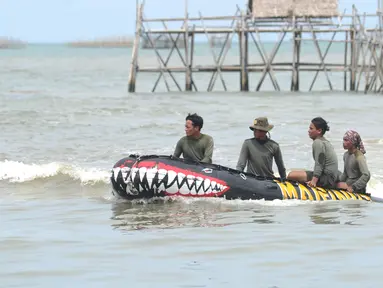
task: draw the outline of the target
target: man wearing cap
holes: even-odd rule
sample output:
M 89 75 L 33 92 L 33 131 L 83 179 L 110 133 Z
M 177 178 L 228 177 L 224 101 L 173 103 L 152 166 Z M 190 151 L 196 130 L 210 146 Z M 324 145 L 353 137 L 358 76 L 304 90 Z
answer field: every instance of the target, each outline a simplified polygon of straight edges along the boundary
M 286 179 L 286 171 L 283 160 L 281 150 L 278 143 L 268 137 L 267 134 L 274 126 L 274 125 L 269 124 L 267 117 L 260 117 L 255 119 L 253 125 L 248 127 L 254 132 L 254 137 L 244 141 L 236 167 L 237 170 L 244 171 L 247 164 L 247 172 L 260 176 L 267 177 L 275 177 L 272 169 L 273 157 L 278 168 L 279 174 L 281 179 Z

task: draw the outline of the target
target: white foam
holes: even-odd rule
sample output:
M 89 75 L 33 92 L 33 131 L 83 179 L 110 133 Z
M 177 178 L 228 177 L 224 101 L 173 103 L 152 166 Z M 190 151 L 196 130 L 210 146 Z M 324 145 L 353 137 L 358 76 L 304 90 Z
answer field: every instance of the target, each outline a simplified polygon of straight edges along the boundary
M 377 176 L 375 176 L 373 175 L 370 180 L 368 184 L 366 189 L 368 194 L 369 192 L 371 195 L 372 200 L 378 202 L 383 202 L 383 184 L 382 182 L 378 180 Z
M 96 182 L 100 182 L 110 183 L 109 179 L 110 175 L 109 171 L 105 171 L 97 168 L 83 168 L 55 162 L 44 164 L 26 164 L 22 162 L 5 160 L 0 162 L 0 180 L 6 180 L 19 183 L 31 181 L 38 179 L 53 177 L 59 174 L 67 175 L 75 180 L 79 180 L 83 184 L 91 184 Z
M 80 180 L 82 184 L 91 184 L 97 182 L 111 183 L 110 182 L 110 171 L 107 171 L 96 168 L 89 168 L 85 169 L 77 167 L 73 167 L 68 171 L 67 175 L 68 173 L 72 178 Z
M 45 164 L 41 165 L 33 164 L 28 165 L 21 162 L 4 160 L 6 161 L 0 162 L 0 180 L 9 180 L 12 182 L 21 182 L 30 181 L 37 178 L 44 178 L 53 176 L 57 174 L 61 166 L 57 163 L 53 163 Z
M 207 197 L 194 197 L 172 196 L 166 196 L 161 198 L 156 197 L 149 199 L 142 199 L 132 200 L 133 203 L 138 204 L 149 204 L 157 201 L 166 203 L 167 202 L 177 202 L 182 203 L 188 205 L 192 205 L 199 202 L 204 203 L 209 203 L 213 205 L 223 206 L 228 207 L 241 207 L 268 206 L 286 207 L 287 206 L 310 205 L 314 204 L 314 201 L 292 200 L 281 200 L 277 199 L 272 201 L 267 201 L 263 199 L 259 200 L 242 200 L 238 199 L 232 200 L 226 200 L 225 198 Z M 125 201 L 124 199 L 120 201 Z

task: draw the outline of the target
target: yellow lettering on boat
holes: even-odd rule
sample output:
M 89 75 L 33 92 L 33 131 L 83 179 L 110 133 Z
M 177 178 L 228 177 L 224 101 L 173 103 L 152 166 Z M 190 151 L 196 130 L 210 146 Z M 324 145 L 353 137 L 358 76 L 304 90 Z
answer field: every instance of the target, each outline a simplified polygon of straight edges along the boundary
M 370 196 L 363 194 L 359 194 L 364 200 L 371 201 L 371 200 Z
M 321 195 L 317 189 L 315 188 L 317 187 L 311 187 L 311 189 L 314 193 L 315 197 L 314 197 L 316 201 L 318 201 L 322 200 Z
M 358 200 L 363 200 L 363 198 L 357 193 L 353 194 L 356 196 Z
M 351 192 L 344 191 L 343 193 L 348 195 L 350 198 L 351 199 L 355 199 L 356 200 L 357 199 L 355 194 L 353 193 L 349 193 Z
M 334 194 L 331 190 L 327 190 L 328 196 L 329 194 L 332 200 L 337 200 L 336 196 Z
M 316 187 L 316 189 L 321 196 L 323 200 L 327 200 L 331 197 L 325 189 L 321 187 Z
M 314 200 L 310 190 L 305 186 L 303 184 L 299 183 L 300 194 L 301 196 L 301 200 L 307 200 L 307 197 L 305 196 L 308 196 L 308 199 L 312 201 Z
M 283 199 L 296 199 L 316 201 L 327 200 L 346 200 L 355 199 L 362 200 L 371 201 L 371 199 L 368 195 L 356 193 L 351 193 L 346 191 L 334 189 L 325 189 L 321 187 L 307 187 L 300 183 L 298 185 L 300 194 L 298 196 L 298 190 L 296 186 L 289 182 L 281 182 L 277 180 L 274 180 L 277 184 L 281 190 Z
M 340 200 L 347 200 L 347 197 L 342 193 L 341 192 L 341 191 L 336 190 L 332 189 L 331 191 L 335 194 L 339 201 Z
M 356 195 L 347 191 L 343 191 L 342 190 L 343 194 L 347 195 L 348 199 L 356 199 L 354 200 L 358 199 L 354 196 Z
M 286 182 L 282 183 L 283 182 L 276 181 L 281 190 L 283 195 L 283 199 L 299 199 L 298 196 L 298 194 L 295 188 L 290 182 Z

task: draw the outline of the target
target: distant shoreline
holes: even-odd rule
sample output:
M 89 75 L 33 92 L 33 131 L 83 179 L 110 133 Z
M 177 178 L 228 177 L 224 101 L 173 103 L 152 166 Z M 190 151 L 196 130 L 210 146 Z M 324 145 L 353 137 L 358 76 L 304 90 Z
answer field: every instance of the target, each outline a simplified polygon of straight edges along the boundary
M 27 44 L 20 40 L 7 37 L 0 37 L 0 49 L 15 49 L 24 48 L 26 45 Z
M 126 36 L 122 36 L 120 37 L 116 37 L 104 38 L 88 40 L 80 40 L 63 43 L 66 45 L 70 47 L 79 48 L 118 48 L 122 47 L 131 48 L 133 47 L 134 41 L 133 37 Z

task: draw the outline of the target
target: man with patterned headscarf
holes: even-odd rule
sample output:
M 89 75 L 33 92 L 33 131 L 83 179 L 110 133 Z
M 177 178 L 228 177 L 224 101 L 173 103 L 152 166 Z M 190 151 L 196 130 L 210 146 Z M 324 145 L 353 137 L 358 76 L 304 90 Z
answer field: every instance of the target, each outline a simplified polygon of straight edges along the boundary
M 339 179 L 338 188 L 345 189 L 350 192 L 362 193 L 366 193 L 366 188 L 367 184 L 370 179 L 370 174 L 364 154 L 366 153 L 363 143 L 360 136 L 357 132 L 352 130 L 348 130 L 345 134 L 343 138 L 343 147 L 349 151 L 345 152 L 343 157 L 344 163 L 344 170 Z

